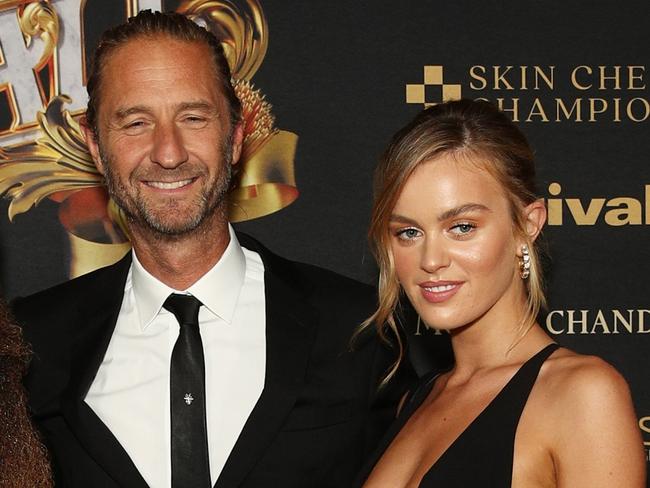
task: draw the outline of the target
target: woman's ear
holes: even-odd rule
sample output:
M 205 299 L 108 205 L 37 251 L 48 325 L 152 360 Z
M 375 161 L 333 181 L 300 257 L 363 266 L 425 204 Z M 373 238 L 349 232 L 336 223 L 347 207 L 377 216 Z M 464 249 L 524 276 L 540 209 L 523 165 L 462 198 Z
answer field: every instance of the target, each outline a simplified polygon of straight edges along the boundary
M 526 234 L 527 241 L 531 243 L 536 240 L 546 222 L 547 214 L 546 207 L 542 199 L 538 199 L 526 206 L 522 211 L 523 215 L 524 230 Z

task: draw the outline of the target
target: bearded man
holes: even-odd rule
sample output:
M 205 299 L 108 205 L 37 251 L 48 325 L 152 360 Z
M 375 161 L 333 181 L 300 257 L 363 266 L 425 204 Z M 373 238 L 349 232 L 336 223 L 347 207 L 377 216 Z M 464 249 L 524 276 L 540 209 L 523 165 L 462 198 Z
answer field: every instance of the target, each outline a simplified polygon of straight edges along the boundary
M 227 194 L 242 148 L 241 110 L 219 40 L 183 16 L 146 11 L 105 33 L 96 52 L 88 82 L 89 106 L 82 128 L 97 169 L 104 175 L 110 195 L 124 212 L 133 250 L 118 263 L 14 303 L 16 312 L 36 353 L 27 381 L 33 412 L 51 450 L 58 485 L 84 487 L 340 487 L 349 485 L 367 450 L 373 446 L 390 419 L 393 396 L 388 388 L 377 395 L 379 382 L 388 365 L 386 351 L 372 334 L 361 338 L 352 353 L 348 345 L 355 328 L 372 313 L 375 301 L 374 289 L 328 271 L 279 258 L 250 237 L 235 233 L 227 220 Z

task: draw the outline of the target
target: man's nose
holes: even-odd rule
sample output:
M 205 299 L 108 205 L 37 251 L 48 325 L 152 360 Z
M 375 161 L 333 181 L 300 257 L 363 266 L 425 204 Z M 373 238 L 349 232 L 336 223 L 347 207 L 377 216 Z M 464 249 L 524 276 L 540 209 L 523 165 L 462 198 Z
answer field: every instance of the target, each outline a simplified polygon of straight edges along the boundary
M 151 152 L 151 160 L 156 163 L 166 168 L 173 168 L 187 161 L 188 155 L 184 145 L 182 134 L 176 125 L 172 123 L 158 123 L 154 130 L 154 135 L 153 146 Z

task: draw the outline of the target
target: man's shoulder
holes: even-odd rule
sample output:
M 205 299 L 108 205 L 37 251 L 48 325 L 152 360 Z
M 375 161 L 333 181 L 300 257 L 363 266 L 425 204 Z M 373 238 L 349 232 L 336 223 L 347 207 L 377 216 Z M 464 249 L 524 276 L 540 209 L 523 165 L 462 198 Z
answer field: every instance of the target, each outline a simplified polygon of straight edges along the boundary
M 375 287 L 328 269 L 315 265 L 292 260 L 281 256 L 268 249 L 258 241 L 247 235 L 238 233 L 238 238 L 242 246 L 260 254 L 266 270 L 284 281 L 293 288 L 298 289 L 308 294 L 324 295 L 333 297 L 360 298 L 374 301 L 376 296 Z
M 93 271 L 24 297 L 18 297 L 11 301 L 11 309 L 19 322 L 29 322 L 37 319 L 42 316 L 55 317 L 60 313 L 71 314 L 74 309 L 102 296 L 106 295 L 111 287 L 120 286 L 120 278 L 126 275 L 130 261 L 130 256 L 126 256 L 116 263 Z

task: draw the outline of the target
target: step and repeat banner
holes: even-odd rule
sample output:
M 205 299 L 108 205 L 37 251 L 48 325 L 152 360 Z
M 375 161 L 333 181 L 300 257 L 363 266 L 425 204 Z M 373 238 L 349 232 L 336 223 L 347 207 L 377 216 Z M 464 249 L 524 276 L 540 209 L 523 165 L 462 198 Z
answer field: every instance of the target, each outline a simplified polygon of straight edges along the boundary
M 77 120 L 86 108 L 85 84 L 89 57 L 102 31 L 142 9 L 177 10 L 217 33 L 226 47 L 249 129 L 244 157 L 246 176 L 236 191 L 231 216 L 238 229 L 251 233 L 280 255 L 317 264 L 371 284 L 377 273 L 365 239 L 371 202 L 371 177 L 374 165 L 391 135 L 424 107 L 448 99 L 467 98 L 492 100 L 521 127 L 537 153 L 540 195 L 547 200 L 549 215 L 546 231 L 549 308 L 540 319 L 554 340 L 579 352 L 597 354 L 613 364 L 630 382 L 646 447 L 650 450 L 650 397 L 648 351 L 650 339 L 650 55 L 650 5 L 640 0 L 614 2 L 423 0 L 388 1 L 142 0 L 0 0 L 0 229 L 0 271 L 3 294 L 9 299 L 34 292 L 114 261 L 129 248 L 81 138 Z M 423 371 L 449 358 L 445 336 L 412 329 L 413 361 Z

